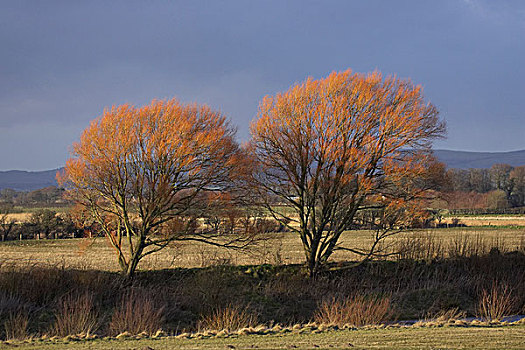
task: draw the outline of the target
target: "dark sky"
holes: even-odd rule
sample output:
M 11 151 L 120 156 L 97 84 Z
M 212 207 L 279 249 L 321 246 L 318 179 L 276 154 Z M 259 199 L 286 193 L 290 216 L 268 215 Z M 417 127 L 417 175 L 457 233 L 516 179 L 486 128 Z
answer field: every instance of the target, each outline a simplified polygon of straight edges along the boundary
M 421 1 L 246 1 L 92 1 L 13 1 L 0 1 L 0 170 L 15 169 L 38 170 L 55 168 L 64 165 L 71 144 L 78 139 L 83 129 L 108 106 L 125 103 L 143 105 L 155 98 L 178 97 L 181 101 L 206 103 L 228 115 L 238 127 L 240 141 L 249 139 L 248 123 L 256 115 L 258 102 L 264 95 L 286 90 L 289 86 L 310 76 L 321 78 L 335 70 L 353 69 L 358 72 L 380 71 L 406 78 L 424 86 L 426 97 L 439 108 L 448 125 L 448 139 L 436 143 L 437 148 L 482 151 L 525 150 L 525 1 L 489 1 L 481 0 Z

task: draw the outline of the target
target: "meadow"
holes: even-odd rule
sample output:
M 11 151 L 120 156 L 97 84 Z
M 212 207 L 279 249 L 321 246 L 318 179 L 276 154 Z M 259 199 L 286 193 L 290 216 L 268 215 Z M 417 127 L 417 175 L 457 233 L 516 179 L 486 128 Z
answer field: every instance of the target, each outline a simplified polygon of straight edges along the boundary
M 348 342 L 356 348 L 410 348 L 432 347 L 471 348 L 473 344 L 484 344 L 486 348 L 519 348 L 523 342 L 523 325 L 498 327 L 501 315 L 525 314 L 525 231 L 521 228 L 458 227 L 407 232 L 393 237 L 384 247 L 400 254 L 356 266 L 357 257 L 344 252 L 337 252 L 327 270 L 315 279 L 309 279 L 302 263 L 304 259 L 299 239 L 292 233 L 272 233 L 247 252 L 232 251 L 191 242 L 177 244 L 142 261 L 134 281 L 121 279 L 114 253 L 104 238 L 90 239 L 46 239 L 1 242 L 2 256 L 0 263 L 0 337 L 22 348 L 155 348 L 302 348 L 348 348 Z M 347 246 L 368 247 L 373 233 L 369 231 L 348 231 L 341 241 Z M 442 319 L 432 327 L 388 328 L 377 326 L 366 329 L 367 324 L 378 325 L 405 320 L 431 320 Z M 488 298 L 494 298 L 502 310 L 492 314 L 482 309 Z M 483 317 L 487 322 L 477 325 L 453 322 L 471 316 Z M 324 324 L 337 325 L 342 331 L 320 327 Z M 257 330 L 247 335 L 241 331 L 247 327 Z M 267 333 L 274 327 L 291 330 Z M 216 330 L 228 330 L 224 339 Z
M 497 227 L 456 227 L 445 229 L 426 229 L 398 234 L 385 241 L 384 246 L 390 252 L 401 251 L 400 255 L 393 256 L 389 259 L 400 259 L 430 260 L 464 256 L 488 254 L 492 248 L 497 248 L 501 253 L 525 250 L 525 229 L 520 227 L 501 228 Z M 258 265 L 265 264 L 280 265 L 301 264 L 304 260 L 303 248 L 298 237 L 291 232 L 269 234 L 255 246 L 245 251 L 236 251 L 212 246 L 198 242 L 178 242 L 159 253 L 147 256 L 139 265 L 139 270 L 147 271 L 180 267 L 187 268 L 206 267 L 220 265 Z M 119 267 L 113 249 L 103 236 L 92 239 L 50 239 L 1 242 L 2 252 L 0 265 L 22 266 L 35 264 L 39 266 L 110 271 L 118 271 Z M 373 232 L 364 230 L 344 232 L 340 245 L 365 249 L 371 245 Z M 333 262 L 354 260 L 358 260 L 360 256 L 344 251 L 338 251 L 333 256 Z

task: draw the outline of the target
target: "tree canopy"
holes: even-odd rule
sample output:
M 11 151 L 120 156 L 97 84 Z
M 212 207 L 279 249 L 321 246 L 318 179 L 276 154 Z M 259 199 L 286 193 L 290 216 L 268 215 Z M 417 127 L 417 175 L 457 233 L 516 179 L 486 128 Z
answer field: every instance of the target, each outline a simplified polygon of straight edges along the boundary
M 118 254 L 119 263 L 124 273 L 131 277 L 142 258 L 165 247 L 174 239 L 190 232 L 197 238 L 203 233 L 196 223 L 194 212 L 202 200 L 201 193 L 226 190 L 238 156 L 239 148 L 234 139 L 235 132 L 224 116 L 204 105 L 186 105 L 174 100 L 165 101 L 159 100 L 140 108 L 124 105 L 105 110 L 102 116 L 92 122 L 82 135 L 80 142 L 74 144 L 71 158 L 67 162 L 64 173 L 59 176 L 61 182 L 67 189 L 70 196 L 89 210 Z
M 397 215 L 410 209 L 418 193 L 426 189 L 418 179 L 423 179 L 430 159 L 427 153 L 433 139 L 442 135 L 445 129 L 444 123 L 439 119 L 437 108 L 424 100 L 421 87 L 395 77 L 384 78 L 380 73 L 359 74 L 348 71 L 330 74 L 327 78 L 315 80 L 311 78 L 292 87 L 288 91 L 264 98 L 260 104 L 258 118 L 251 124 L 253 157 L 258 166 L 253 175 L 252 180 L 263 204 L 272 215 L 291 230 L 298 233 L 302 241 L 309 270 L 314 275 L 338 246 L 341 233 L 355 225 L 356 212 L 369 208 L 383 208 L 383 213 L 396 211 L 395 217 L 408 219 L 408 215 Z M 278 203 L 293 209 L 291 214 Z

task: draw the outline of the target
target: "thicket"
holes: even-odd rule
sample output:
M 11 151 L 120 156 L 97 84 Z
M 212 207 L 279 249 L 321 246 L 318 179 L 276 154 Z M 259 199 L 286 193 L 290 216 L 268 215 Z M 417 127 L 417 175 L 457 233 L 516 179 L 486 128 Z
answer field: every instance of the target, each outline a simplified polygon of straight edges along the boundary
M 513 167 L 507 164 L 496 164 L 488 169 L 448 169 L 446 173 L 445 185 L 441 189 L 444 201 L 441 206 L 448 209 L 468 209 L 491 212 L 504 213 L 510 208 L 517 208 L 525 206 L 525 166 Z
M 85 237 L 90 236 L 98 230 L 92 225 L 79 225 L 78 217 L 73 215 L 72 212 L 60 213 L 50 209 L 38 209 L 29 215 L 27 220 L 22 222 L 17 221 L 9 216 L 11 212 L 11 208 L 7 206 L 0 206 L 0 241 L 30 239 L 49 239 L 68 238 Z

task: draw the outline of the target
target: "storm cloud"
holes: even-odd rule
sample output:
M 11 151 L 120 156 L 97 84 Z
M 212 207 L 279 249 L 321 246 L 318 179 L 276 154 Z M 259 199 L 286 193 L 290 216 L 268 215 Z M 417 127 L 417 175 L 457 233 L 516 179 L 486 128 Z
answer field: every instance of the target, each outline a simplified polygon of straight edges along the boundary
M 158 1 L 7 1 L 0 3 L 0 170 L 15 169 L 41 170 L 62 166 L 68 156 L 68 149 L 92 119 L 100 115 L 105 107 L 125 103 L 143 105 L 155 98 L 176 97 L 183 101 L 205 103 L 225 113 L 238 127 L 240 141 L 249 139 L 249 121 L 256 116 L 258 103 L 264 95 L 276 93 L 309 76 L 318 77 L 349 68 L 359 72 L 376 70 L 406 78 L 424 86 L 426 98 L 437 105 L 448 124 L 448 138 L 436 145 L 440 148 L 482 151 L 503 151 L 525 148 L 525 71 L 525 3 L 518 1 L 362 1 Z

